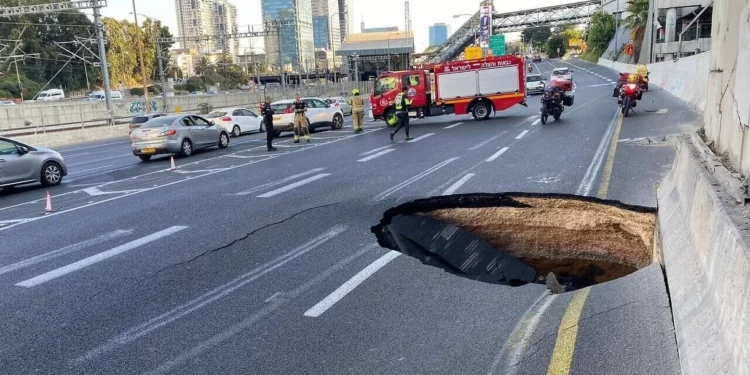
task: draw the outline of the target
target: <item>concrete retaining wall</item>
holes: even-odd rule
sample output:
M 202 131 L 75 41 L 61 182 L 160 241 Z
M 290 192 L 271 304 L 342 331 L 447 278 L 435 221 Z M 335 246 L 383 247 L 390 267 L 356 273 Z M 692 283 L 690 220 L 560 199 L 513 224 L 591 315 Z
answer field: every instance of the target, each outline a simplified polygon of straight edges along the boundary
M 682 371 L 685 375 L 750 374 L 750 263 L 750 249 L 747 242 L 750 231 L 750 222 L 740 214 L 743 207 L 727 194 L 716 177 L 725 180 L 732 177 L 697 136 L 680 139 L 677 143 L 676 157 L 673 168 L 658 188 L 657 195 L 659 209 L 658 224 L 662 244 L 663 262 L 666 271 Z M 724 184 L 732 189 L 732 181 Z M 710 174 L 707 168 L 715 172 Z
M 93 140 L 97 141 L 117 138 L 125 139 L 128 135 L 128 125 L 119 125 L 117 126 L 106 126 L 50 133 L 13 137 L 13 138 L 30 145 L 54 148 L 65 145 L 89 142 Z
M 710 51 L 696 55 L 682 58 L 677 61 L 668 61 L 652 64 L 648 64 L 650 84 L 654 84 L 660 87 L 686 102 L 699 111 L 704 111 L 706 104 L 706 89 L 708 85 Z M 599 64 L 621 72 L 635 72 L 636 65 L 621 63 L 599 58 Z

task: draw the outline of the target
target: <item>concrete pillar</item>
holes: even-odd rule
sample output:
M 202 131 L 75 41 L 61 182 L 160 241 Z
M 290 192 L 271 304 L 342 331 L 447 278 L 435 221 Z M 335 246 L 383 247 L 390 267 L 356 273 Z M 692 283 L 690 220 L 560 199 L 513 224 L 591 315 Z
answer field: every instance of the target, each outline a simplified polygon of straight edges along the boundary
M 667 43 L 676 41 L 676 30 L 677 12 L 677 8 L 668 8 L 666 14 L 665 37 L 665 41 Z

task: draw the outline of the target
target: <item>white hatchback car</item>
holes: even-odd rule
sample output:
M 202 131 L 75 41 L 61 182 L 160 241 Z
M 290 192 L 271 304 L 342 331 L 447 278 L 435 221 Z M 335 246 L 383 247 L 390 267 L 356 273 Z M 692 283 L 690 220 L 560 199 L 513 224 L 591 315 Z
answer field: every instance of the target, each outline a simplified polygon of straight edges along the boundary
M 209 113 L 206 118 L 213 121 L 216 125 L 225 129 L 232 136 L 237 137 L 244 133 L 253 132 L 257 131 L 261 133 L 265 132 L 265 125 L 262 118 L 257 113 L 246 108 L 231 108 L 217 109 Z
M 307 105 L 307 116 L 310 133 L 317 128 L 324 127 L 329 127 L 334 130 L 341 129 L 343 125 L 344 118 L 343 113 L 340 107 L 333 107 L 320 98 L 301 98 Z M 293 131 L 294 110 L 293 105 L 294 100 L 284 100 L 271 103 L 274 114 L 273 118 L 274 124 L 274 132 L 275 136 L 279 136 L 283 131 Z
M 574 71 L 567 69 L 569 68 L 557 68 L 552 71 L 551 76 L 557 79 L 562 80 L 572 80 L 572 72 Z

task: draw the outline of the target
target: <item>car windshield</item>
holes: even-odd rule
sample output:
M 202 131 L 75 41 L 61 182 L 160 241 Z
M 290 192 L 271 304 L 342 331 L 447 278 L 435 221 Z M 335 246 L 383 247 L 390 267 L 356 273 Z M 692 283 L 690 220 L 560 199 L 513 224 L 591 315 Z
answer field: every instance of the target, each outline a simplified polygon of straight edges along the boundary
M 531 76 L 527 76 L 526 79 L 527 82 L 537 82 L 542 81 L 542 77 L 537 75 L 533 75 Z
M 215 111 L 210 113 L 205 117 L 210 118 L 217 118 L 225 116 L 227 113 L 228 112 L 220 111 Z
M 49 96 L 49 94 L 47 93 L 40 93 L 39 96 L 39 98 L 41 98 Z
M 377 94 L 381 94 L 389 91 L 395 89 L 397 80 L 395 77 L 389 76 L 387 77 L 383 77 L 378 79 L 375 84 L 374 93 Z
M 169 116 L 165 117 L 161 117 L 149 120 L 145 124 L 140 127 L 144 129 L 149 128 L 157 128 L 169 126 L 171 124 L 172 124 L 175 119 L 176 118 L 172 116 Z

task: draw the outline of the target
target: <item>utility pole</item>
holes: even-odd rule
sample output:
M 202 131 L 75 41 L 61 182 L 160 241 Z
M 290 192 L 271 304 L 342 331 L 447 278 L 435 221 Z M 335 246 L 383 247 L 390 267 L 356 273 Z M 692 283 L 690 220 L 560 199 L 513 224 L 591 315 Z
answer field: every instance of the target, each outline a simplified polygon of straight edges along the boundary
M 106 57 L 106 52 L 103 34 L 103 25 L 101 21 L 100 7 L 96 6 L 93 9 L 94 22 L 99 51 L 103 82 L 104 86 L 106 107 L 109 115 L 110 124 L 114 125 L 114 115 L 111 100 L 111 92 L 107 58 Z
M 135 0 L 132 0 L 132 4 L 134 20 L 135 26 L 137 30 L 138 40 L 138 51 L 140 63 L 140 67 L 142 78 L 143 89 L 144 103 L 146 113 L 150 113 L 150 105 L 148 97 L 148 88 L 143 49 L 143 38 L 142 31 L 138 25 L 137 12 L 136 7 Z
M 163 58 L 161 44 L 157 42 L 156 44 L 158 65 L 159 73 L 162 89 L 162 97 L 164 104 L 164 112 L 167 113 L 169 108 L 167 102 L 167 86 L 168 84 L 166 79 L 164 70 L 163 65 Z M 162 25 L 158 24 L 159 28 L 159 32 L 161 32 L 161 26 Z

